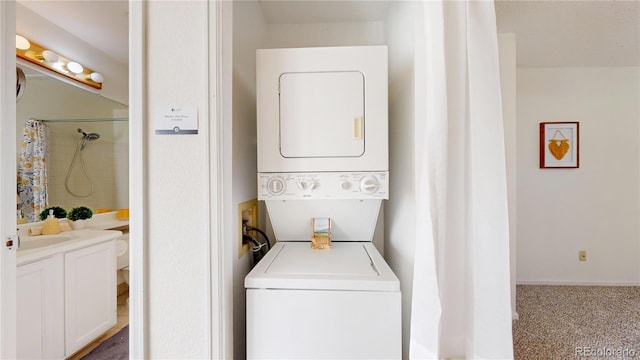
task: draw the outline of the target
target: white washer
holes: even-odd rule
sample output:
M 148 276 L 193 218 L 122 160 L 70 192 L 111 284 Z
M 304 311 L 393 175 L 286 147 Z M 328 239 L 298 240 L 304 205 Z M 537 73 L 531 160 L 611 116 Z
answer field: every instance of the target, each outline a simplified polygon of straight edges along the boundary
M 372 240 L 382 201 L 388 198 L 387 52 L 385 46 L 347 47 L 257 50 L 258 199 L 265 201 L 277 243 L 245 278 L 247 293 L 247 359 L 401 359 L 401 293 L 398 279 L 372 244 Z M 332 248 L 320 250 L 311 250 L 311 220 L 315 218 L 330 218 Z
M 244 280 L 247 291 L 247 359 L 401 359 L 401 295 L 398 280 L 391 270 L 371 243 L 343 242 L 334 243 L 330 250 L 312 250 L 307 242 L 279 242 Z
M 401 359 L 401 293 L 398 279 L 371 242 L 382 201 L 378 195 L 387 192 L 386 182 L 380 183 L 377 192 L 359 195 L 350 199 L 339 198 L 340 192 L 335 191 L 337 199 L 326 199 L 327 193 L 318 194 L 319 199 L 302 197 L 309 192 L 295 185 L 298 181 L 285 181 L 285 190 L 265 201 L 278 242 L 245 278 L 247 293 L 247 359 Z M 332 225 L 332 248 L 323 250 L 310 249 L 310 218 L 330 217 Z M 340 176 L 317 179 L 319 188 L 339 188 Z M 357 178 L 362 174 L 354 173 L 347 178 Z M 284 173 L 272 176 L 288 179 Z M 262 177 L 263 183 L 268 183 L 269 177 Z

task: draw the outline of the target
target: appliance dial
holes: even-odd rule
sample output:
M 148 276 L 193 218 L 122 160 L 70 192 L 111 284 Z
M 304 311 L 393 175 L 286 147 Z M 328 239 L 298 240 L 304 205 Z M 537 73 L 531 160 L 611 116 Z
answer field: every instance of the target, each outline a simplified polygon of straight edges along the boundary
M 284 193 L 284 192 L 286 188 L 286 184 L 285 180 L 280 177 L 276 176 L 277 177 L 272 177 L 268 179 L 267 184 L 267 188 L 268 192 L 272 195 L 278 195 Z
M 350 181 L 346 180 L 343 181 L 339 184 L 341 185 L 339 185 L 342 190 L 348 190 L 350 189 L 352 185 Z
M 360 185 L 360 190 L 364 193 L 369 194 L 373 194 L 377 192 L 380 186 L 380 184 L 378 180 L 373 176 L 366 176 L 361 180 Z

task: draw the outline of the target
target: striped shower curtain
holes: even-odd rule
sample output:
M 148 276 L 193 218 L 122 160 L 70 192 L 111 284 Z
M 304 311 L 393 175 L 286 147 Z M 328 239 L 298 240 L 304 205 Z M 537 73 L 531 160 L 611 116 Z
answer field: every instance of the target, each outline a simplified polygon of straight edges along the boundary
M 18 159 L 17 182 L 18 193 L 22 202 L 20 206 L 24 216 L 29 221 L 37 221 L 39 213 L 46 208 L 48 202 L 47 189 L 47 166 L 46 162 L 47 154 L 47 133 L 45 125 L 39 120 L 29 119 L 25 125 L 19 158 Z

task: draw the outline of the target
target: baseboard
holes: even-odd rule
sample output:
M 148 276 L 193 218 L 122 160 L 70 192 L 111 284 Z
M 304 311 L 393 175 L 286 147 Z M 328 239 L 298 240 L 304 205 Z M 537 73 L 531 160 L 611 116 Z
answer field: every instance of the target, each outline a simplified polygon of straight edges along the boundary
M 530 281 L 517 281 L 515 285 L 546 285 L 569 286 L 640 286 L 640 282 L 623 282 L 601 281 L 560 281 L 534 280 Z

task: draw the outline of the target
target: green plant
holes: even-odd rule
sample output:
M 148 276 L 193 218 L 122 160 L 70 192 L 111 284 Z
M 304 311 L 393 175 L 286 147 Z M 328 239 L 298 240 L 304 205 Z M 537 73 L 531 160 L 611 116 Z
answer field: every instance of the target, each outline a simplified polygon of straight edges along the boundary
M 72 221 L 75 221 L 85 219 L 89 219 L 92 217 L 93 213 L 89 208 L 82 206 L 78 207 L 76 207 L 72 209 L 68 212 L 67 218 Z
M 49 211 L 52 210 L 55 218 L 66 218 L 67 216 L 67 211 L 64 209 L 60 207 L 56 206 L 52 206 L 45 209 L 39 213 L 39 218 L 42 222 L 43 221 L 47 219 L 49 215 Z

